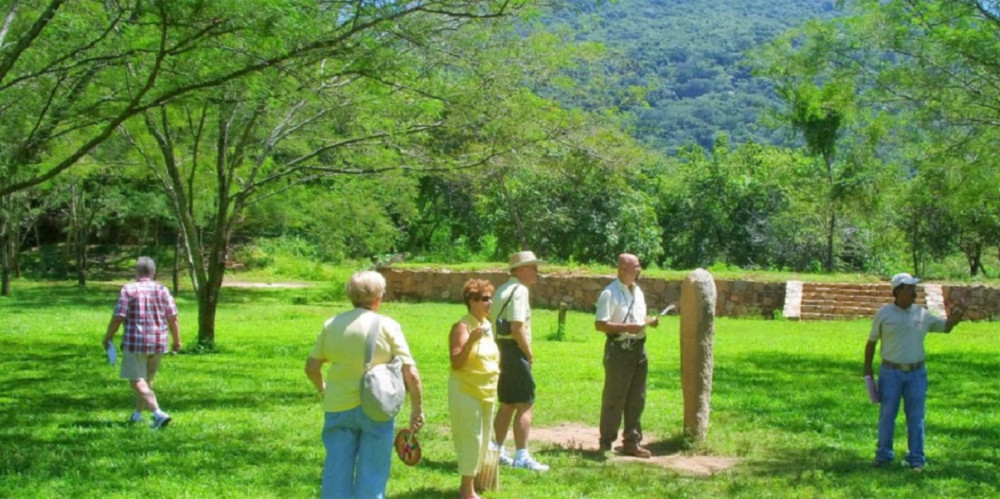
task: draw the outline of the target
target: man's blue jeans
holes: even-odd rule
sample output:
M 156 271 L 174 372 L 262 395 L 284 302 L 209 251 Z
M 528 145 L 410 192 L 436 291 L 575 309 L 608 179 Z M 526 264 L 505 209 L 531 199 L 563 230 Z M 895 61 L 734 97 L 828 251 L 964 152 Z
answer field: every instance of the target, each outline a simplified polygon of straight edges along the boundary
M 322 497 L 341 499 L 381 499 L 385 497 L 385 489 L 390 473 L 394 428 L 394 421 L 376 422 L 363 413 L 363 409 L 359 406 L 350 410 L 339 412 L 326 412 L 322 438 L 326 451 L 322 480 Z
M 906 420 L 909 452 L 905 458 L 911 467 L 922 467 L 925 463 L 924 447 L 925 435 L 925 406 L 928 384 L 927 371 L 925 367 L 909 372 L 893 369 L 882 365 L 879 372 L 878 385 L 881 401 L 878 428 L 878 444 L 875 460 L 879 462 L 888 462 L 894 459 L 893 445 L 895 422 L 902 398 Z

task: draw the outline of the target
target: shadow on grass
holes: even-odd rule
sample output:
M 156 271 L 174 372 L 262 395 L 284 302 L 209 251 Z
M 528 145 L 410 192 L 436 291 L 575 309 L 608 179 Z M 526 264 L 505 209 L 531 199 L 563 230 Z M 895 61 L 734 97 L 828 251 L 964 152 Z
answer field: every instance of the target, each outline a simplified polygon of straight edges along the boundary
M 878 408 L 868 402 L 861 375 L 862 359 L 848 361 L 828 356 L 757 351 L 751 356 L 726 359 L 727 364 L 715 366 L 712 409 L 713 420 L 723 412 L 727 420 L 784 434 L 801 434 L 804 440 L 823 440 L 823 445 L 807 448 L 778 448 L 766 439 L 758 444 L 766 458 L 748 461 L 747 466 L 756 474 L 783 476 L 808 475 L 816 472 L 866 476 L 875 472 L 892 474 L 897 469 L 909 472 L 903 465 L 886 470 L 874 470 L 870 464 L 874 453 Z M 928 375 L 927 446 L 940 448 L 941 464 L 936 465 L 934 451 L 928 450 L 928 476 L 938 476 L 978 483 L 994 483 L 995 468 L 1000 466 L 1000 457 L 992 450 L 1000 439 L 1000 429 L 982 419 L 987 414 L 990 421 L 995 421 L 995 397 L 987 396 L 1000 389 L 1000 382 L 995 380 L 996 363 L 976 359 L 963 354 L 928 352 Z M 901 407 L 897 420 L 896 451 L 899 458 L 906 453 L 905 416 Z M 960 416 L 955 420 L 941 412 Z M 857 439 L 870 434 L 870 441 Z M 933 473 L 937 467 L 942 474 Z
M 540 456 L 568 456 L 575 457 L 592 462 L 605 462 L 609 460 L 605 452 L 594 448 L 566 447 L 555 445 L 535 452 Z M 645 441 L 641 444 L 655 456 L 667 456 L 678 455 L 691 449 L 682 435 L 654 441 Z M 616 442 L 616 451 L 613 451 L 615 456 L 620 456 L 620 442 Z
M 450 490 L 445 491 L 428 487 L 424 487 L 419 489 L 405 492 L 392 494 L 393 497 L 417 499 L 438 499 L 444 497 L 448 497 L 451 495 L 458 497 L 458 493 L 457 486 L 454 491 Z
M 4 449 L 4 459 L 0 466 L 0 475 L 7 473 L 39 474 L 39 470 L 54 469 L 98 483 L 120 479 L 120 475 L 143 476 L 148 473 L 149 459 L 159 456 L 211 455 L 211 466 L 198 468 L 185 478 L 195 480 L 227 477 L 258 468 L 264 473 L 269 471 L 269 463 L 303 463 L 289 470 L 294 475 L 286 483 L 301 483 L 318 480 L 314 447 L 303 445 L 259 445 L 259 428 L 223 429 L 206 432 L 196 425 L 176 426 L 152 431 L 146 423 L 127 424 L 103 421 L 75 421 L 58 425 L 58 432 L 43 436 L 28 425 L 22 425 L 0 435 L 0 442 Z M 276 496 L 290 496 L 281 492 L 282 482 L 273 485 Z M 115 466 L 108 467 L 108 459 L 115 461 Z M 172 465 L 169 469 L 182 468 Z
M 457 474 L 457 461 L 447 461 L 431 459 L 424 457 L 417 466 L 422 469 L 426 469 L 443 472 Z M 399 465 L 400 463 L 394 461 L 393 466 Z
M 664 456 L 680 454 L 693 450 L 692 444 L 685 438 L 683 434 L 678 434 L 665 439 L 647 442 L 641 444 L 656 456 Z
M 11 313 L 42 309 L 53 309 L 61 312 L 82 310 L 107 309 L 109 314 L 116 301 L 123 282 L 91 282 L 82 288 L 68 281 L 35 281 L 15 287 L 12 298 L 14 302 L 6 309 Z M 332 284 L 297 288 L 265 288 L 223 287 L 220 291 L 219 304 L 268 303 L 284 303 L 300 305 L 347 302 L 343 284 Z M 175 297 L 181 305 L 184 301 L 196 306 L 197 298 L 193 291 L 182 289 Z M 169 282 L 159 281 L 169 287 Z
M 126 420 L 122 421 L 106 421 L 84 420 L 79 420 L 60 424 L 59 427 L 65 429 L 102 429 L 117 428 L 142 427 L 147 426 L 140 422 L 131 422 Z M 124 413 L 128 411 L 123 411 Z
M 13 292 L 13 298 L 17 302 L 6 308 L 5 312 L 14 314 L 24 311 L 43 309 L 52 309 L 64 314 L 69 311 L 92 310 L 96 307 L 103 307 L 109 311 L 113 308 L 118 296 L 119 286 L 100 283 L 91 284 L 83 288 L 64 282 L 47 283 L 34 283 L 16 288 Z
M 85 349 L 71 345 L 67 348 L 53 342 L 35 343 L 27 350 L 23 341 L 0 341 L 0 350 L 4 351 L 4 367 L 8 374 L 0 378 L 0 392 L 16 402 L 17 411 L 22 414 L 40 414 L 59 413 L 68 403 L 77 410 L 84 409 L 90 411 L 121 410 L 125 418 L 134 403 L 134 393 L 126 380 L 120 379 L 118 367 L 111 367 L 102 360 L 87 361 Z M 317 400 L 310 391 L 299 389 L 280 376 L 270 380 L 259 380 L 260 371 L 255 367 L 242 368 L 234 362 L 239 356 L 222 354 L 207 362 L 196 365 L 176 365 L 177 359 L 168 358 L 163 362 L 170 363 L 157 378 L 156 388 L 163 404 L 171 410 L 186 412 L 207 409 L 248 408 L 257 409 L 293 405 L 313 406 Z M 223 390 L 214 389 L 215 384 L 209 383 L 195 387 L 179 385 L 191 374 L 210 380 L 243 379 L 257 379 L 268 389 L 262 389 L 260 384 L 230 386 Z M 7 418 L 0 412 L 0 421 Z

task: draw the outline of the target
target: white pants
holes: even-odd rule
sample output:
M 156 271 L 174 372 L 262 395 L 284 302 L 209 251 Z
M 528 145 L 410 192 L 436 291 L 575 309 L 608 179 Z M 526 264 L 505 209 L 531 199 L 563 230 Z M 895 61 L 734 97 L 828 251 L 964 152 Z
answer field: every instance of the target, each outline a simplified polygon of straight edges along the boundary
M 475 476 L 482 465 L 489 443 L 492 438 L 492 420 L 495 401 L 483 401 L 461 391 L 459 381 L 449 377 L 449 410 L 453 442 L 457 455 L 458 469 L 461 476 Z

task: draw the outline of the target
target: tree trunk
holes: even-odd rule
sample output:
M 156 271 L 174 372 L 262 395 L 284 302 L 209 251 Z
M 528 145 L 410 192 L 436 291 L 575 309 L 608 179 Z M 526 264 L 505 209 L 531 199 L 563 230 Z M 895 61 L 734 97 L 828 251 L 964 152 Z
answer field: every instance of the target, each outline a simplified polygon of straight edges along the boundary
M 87 282 L 87 275 L 88 271 L 87 264 L 87 246 L 86 241 L 81 241 L 79 235 L 76 244 L 77 275 L 78 285 L 81 287 L 85 287 Z
M 219 290 L 217 285 L 214 287 L 206 284 L 199 288 L 198 295 L 198 346 L 209 351 L 214 350 L 215 346 L 215 322 L 217 310 Z
M 0 296 L 10 296 L 11 286 L 11 256 L 8 250 L 8 245 L 5 237 L 0 237 L 0 275 Z
M 826 272 L 833 272 L 834 261 L 833 256 L 834 252 L 833 248 L 836 225 L 836 213 L 831 213 L 829 217 L 826 238 L 826 248 L 824 260 L 824 267 Z
M 501 175 L 498 182 L 501 188 L 501 191 L 504 197 L 507 202 L 508 208 L 514 220 L 517 236 L 520 243 L 521 250 L 530 250 L 529 246 L 522 222 L 516 205 L 511 198 L 503 180 L 503 176 Z
M 86 202 L 86 193 L 81 186 L 73 185 L 72 189 L 70 211 L 70 220 L 73 243 L 74 256 L 76 263 L 78 285 L 85 288 L 87 277 L 87 244 L 89 241 L 89 220 Z
M 837 212 L 837 196 L 835 192 L 836 176 L 834 168 L 835 158 L 833 151 L 832 143 L 827 147 L 823 147 L 822 158 L 825 167 L 826 181 L 828 191 L 826 196 L 827 208 L 829 210 L 828 221 L 826 229 L 826 245 L 824 259 L 824 270 L 827 272 L 833 272 L 833 250 L 836 226 Z M 834 127 L 833 134 L 830 139 L 835 141 L 836 131 Z
M 172 283 L 173 293 L 175 297 L 179 292 L 179 273 L 181 261 L 180 255 L 183 250 L 182 242 L 183 230 L 178 227 L 178 231 L 175 242 L 175 247 L 172 274 Z
M 967 256 L 969 264 L 971 277 L 976 277 L 980 271 L 984 275 L 982 276 L 986 277 L 986 273 L 981 261 L 981 254 L 977 251 Z
M 14 252 L 18 246 L 14 242 L 19 240 L 17 233 L 18 227 L 13 223 L 18 219 L 14 216 L 13 195 L 0 196 L 0 214 L 4 215 L 0 220 L 0 296 L 9 296 L 11 289 L 11 274 L 15 263 Z
M 200 347 L 213 351 L 215 347 L 215 321 L 220 291 L 225 271 L 225 254 L 228 244 L 224 235 L 219 234 L 215 238 L 209 252 L 207 266 L 207 280 L 200 286 L 198 295 L 199 307 L 199 320 L 198 343 Z

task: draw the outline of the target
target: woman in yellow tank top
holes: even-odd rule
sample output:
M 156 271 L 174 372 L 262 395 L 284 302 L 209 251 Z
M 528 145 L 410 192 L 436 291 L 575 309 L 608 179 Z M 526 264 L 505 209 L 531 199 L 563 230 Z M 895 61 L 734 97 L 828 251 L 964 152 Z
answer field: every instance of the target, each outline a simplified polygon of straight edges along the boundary
M 483 463 L 492 435 L 492 415 L 496 398 L 497 381 L 499 376 L 499 352 L 488 316 L 494 289 L 490 281 L 471 279 L 463 287 L 463 299 L 469 312 L 452 327 L 449 338 L 451 368 L 449 380 L 449 408 L 453 439 L 458 459 L 458 467 L 461 477 L 460 495 L 464 499 L 479 497 L 474 489 L 474 479 Z

